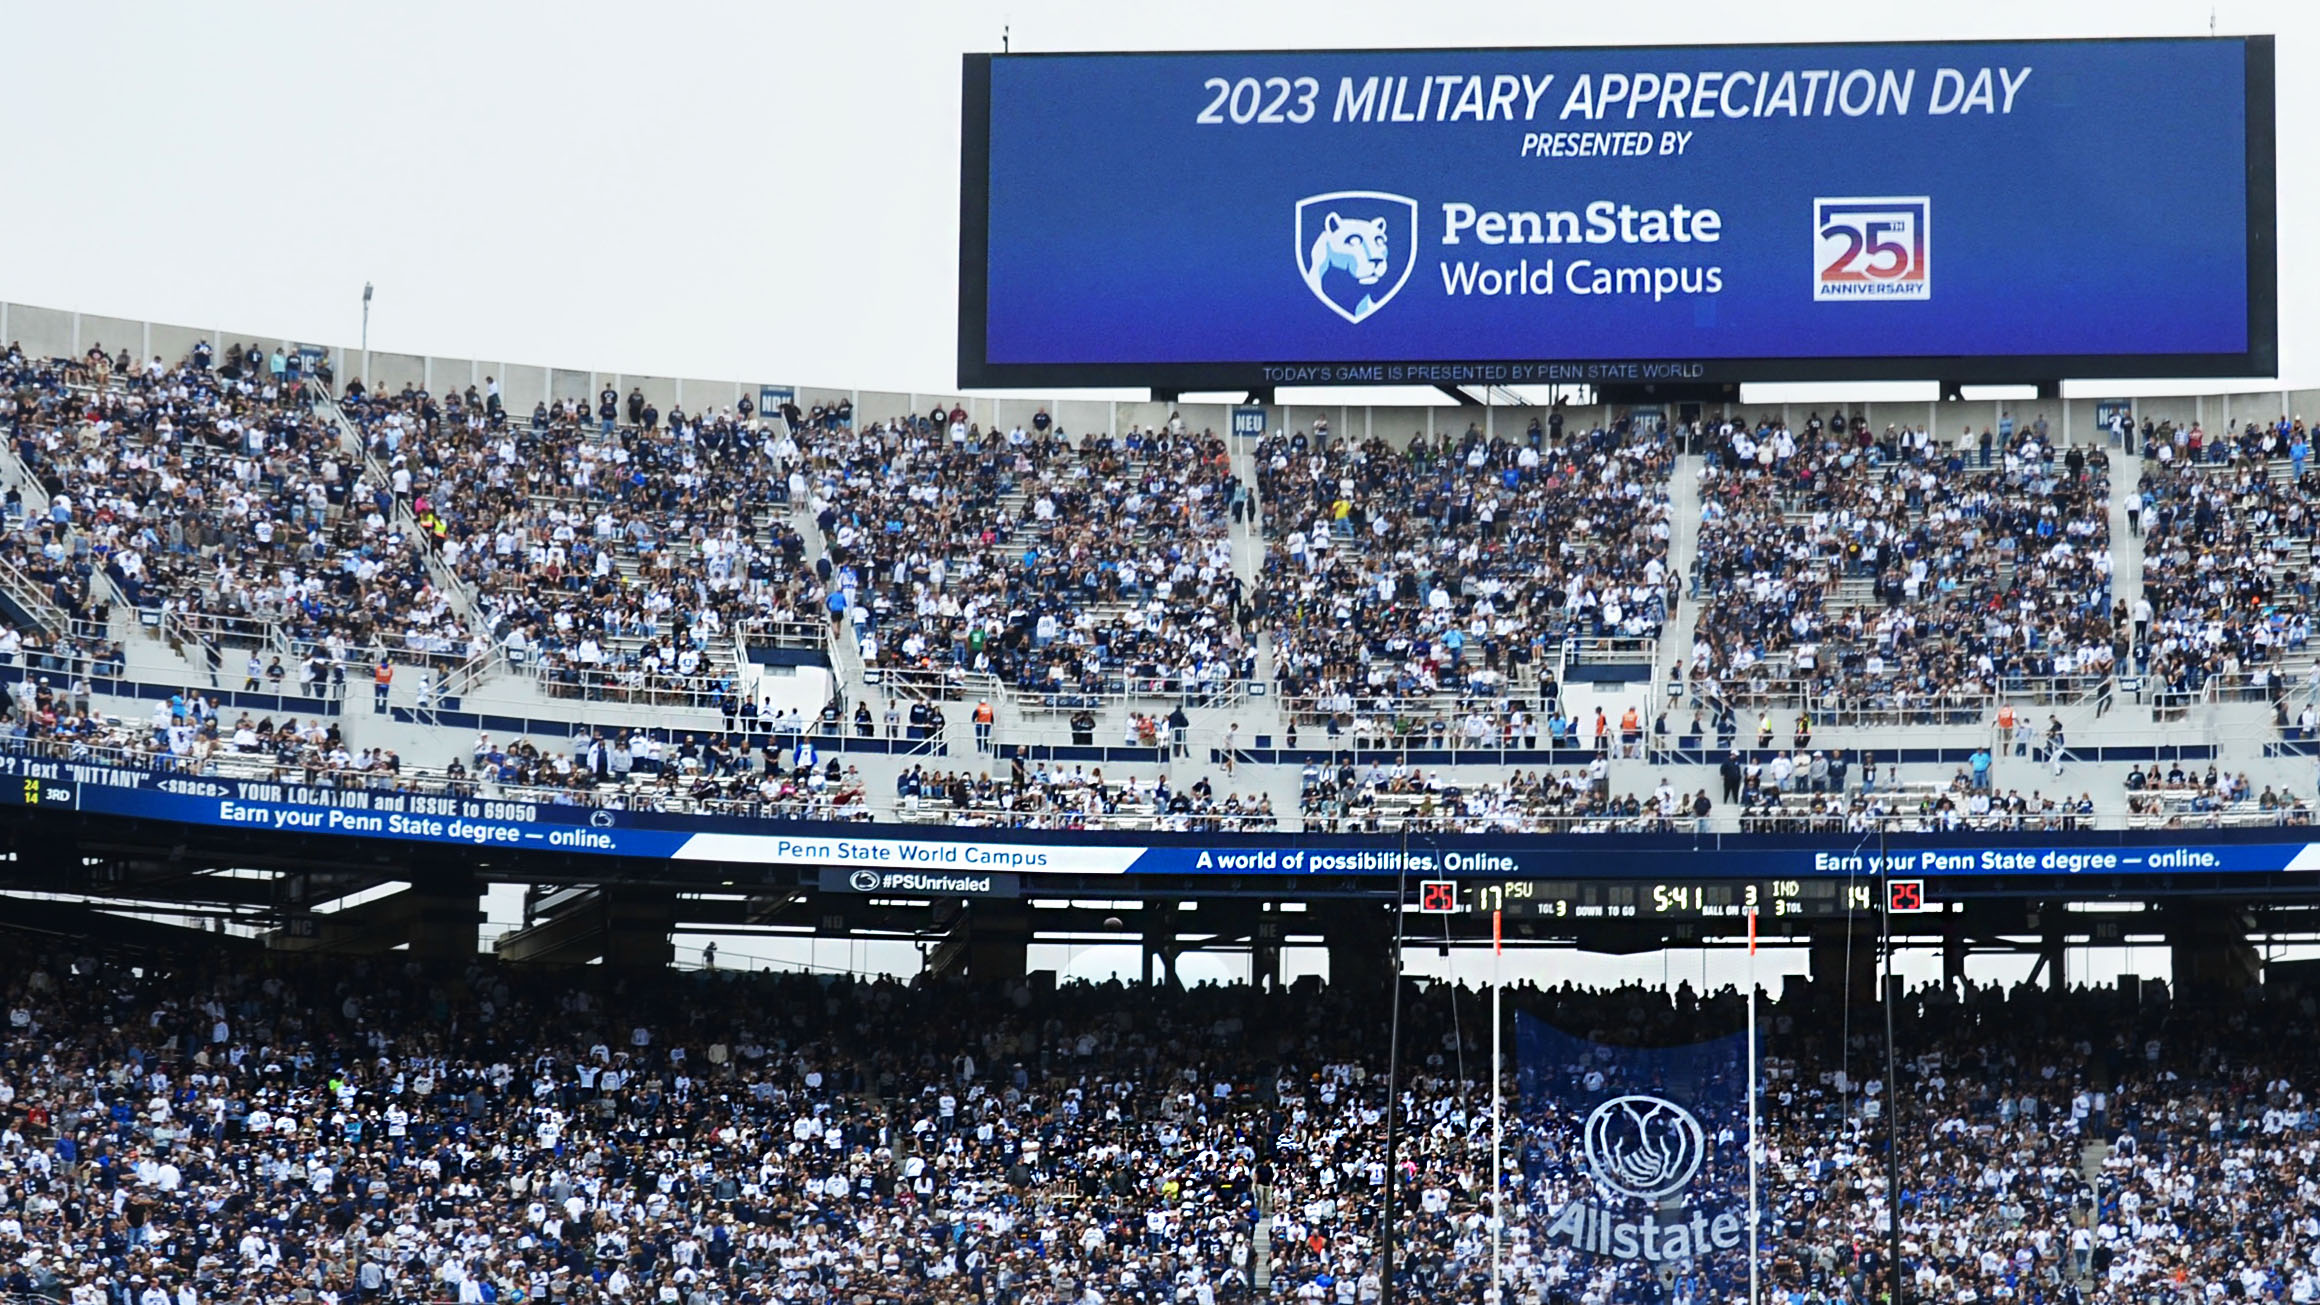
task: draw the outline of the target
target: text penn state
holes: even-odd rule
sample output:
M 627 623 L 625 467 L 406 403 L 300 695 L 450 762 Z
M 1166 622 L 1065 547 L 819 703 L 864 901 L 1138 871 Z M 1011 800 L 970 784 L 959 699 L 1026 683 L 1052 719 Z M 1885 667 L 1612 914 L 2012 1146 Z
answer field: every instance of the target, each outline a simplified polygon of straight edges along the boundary
M 1442 203 L 1442 245 L 1458 245 L 1466 235 L 1483 244 L 1612 244 L 1713 243 L 1720 240 L 1722 220 L 1717 210 L 1674 204 L 1664 209 L 1638 207 L 1602 198 L 1588 203 L 1583 210 L 1489 211 L 1464 202 Z

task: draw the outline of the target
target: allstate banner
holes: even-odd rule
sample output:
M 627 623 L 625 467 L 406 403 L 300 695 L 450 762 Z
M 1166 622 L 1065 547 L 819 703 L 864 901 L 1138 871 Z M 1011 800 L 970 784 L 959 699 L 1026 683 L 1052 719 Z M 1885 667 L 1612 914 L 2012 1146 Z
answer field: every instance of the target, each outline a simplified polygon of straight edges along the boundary
M 1718 1284 L 1745 1279 L 1747 1259 L 1747 1072 L 1744 1031 L 1710 1042 L 1667 1048 L 1620 1047 L 1574 1037 L 1526 1014 L 1517 1020 L 1521 1190 L 1515 1204 L 1539 1259 L 1572 1251 L 1613 1272 L 1623 1286 L 1617 1299 L 1660 1299 L 1664 1293 L 1705 1299 Z

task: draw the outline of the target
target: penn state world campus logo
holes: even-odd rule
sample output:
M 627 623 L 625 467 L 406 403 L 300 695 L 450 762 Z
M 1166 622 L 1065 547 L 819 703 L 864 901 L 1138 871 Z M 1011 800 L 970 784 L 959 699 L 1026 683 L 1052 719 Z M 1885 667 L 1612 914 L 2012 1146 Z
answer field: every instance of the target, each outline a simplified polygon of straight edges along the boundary
M 1309 196 L 1295 203 L 1295 251 L 1300 275 L 1317 299 L 1351 324 L 1363 322 L 1392 300 L 1407 281 L 1415 264 L 1419 205 L 1409 197 L 1374 191 L 1338 191 Z

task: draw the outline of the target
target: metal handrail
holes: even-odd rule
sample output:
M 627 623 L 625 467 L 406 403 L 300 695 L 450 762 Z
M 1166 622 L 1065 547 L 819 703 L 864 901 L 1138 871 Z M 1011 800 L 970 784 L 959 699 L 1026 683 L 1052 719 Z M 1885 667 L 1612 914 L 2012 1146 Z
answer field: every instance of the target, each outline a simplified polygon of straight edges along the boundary
M 1005 696 L 1006 689 L 996 677 L 987 673 L 973 672 L 957 665 L 935 668 L 918 668 L 865 664 L 862 668 L 862 681 L 868 691 L 923 700 L 999 699 Z
M 829 626 L 824 622 L 793 620 L 767 616 L 748 616 L 733 623 L 732 632 L 737 638 L 752 639 L 785 648 L 825 648 L 829 643 Z
M 984 699 L 1009 702 L 1022 711 L 1072 710 L 1084 705 L 1094 709 L 1138 703 L 1168 702 L 1196 706 L 1232 706 L 1251 696 L 1250 685 L 1257 682 L 1237 677 L 1210 679 L 1169 674 L 1137 675 L 1124 668 L 1109 668 L 1101 677 L 1107 687 L 1089 689 L 1070 684 L 1054 688 L 1035 688 L 956 665 L 917 667 L 881 663 L 862 666 L 864 681 L 874 690 L 898 691 L 904 696 L 923 698 L 947 695 L 952 699 Z
M 1784 713 L 1802 712 L 1810 715 L 1816 727 L 1855 727 L 1908 725 L 1979 725 L 1992 718 L 2002 697 L 1996 693 L 1953 691 L 1925 694 L 1904 690 L 1858 691 L 1851 696 L 1829 692 L 1823 681 L 1785 678 L 1769 680 L 1693 682 L 1694 699 L 1705 713 L 1728 708 L 1739 718 L 1754 713 L 1779 713 L 1772 722 L 1774 735 L 1786 738 L 1794 723 Z M 1735 720 L 1735 733 L 1746 734 L 1756 728 L 1756 722 L 1744 718 Z M 1681 703 L 1670 714 L 1686 710 Z
M 1660 640 L 1655 636 L 1588 636 L 1566 635 L 1560 643 L 1566 663 L 1627 664 L 1634 663 L 1657 664 Z
M 13 562 L 0 558 L 0 589 L 5 589 L 10 597 L 29 614 L 42 633 L 53 639 L 62 638 L 74 624 L 69 615 L 52 600 L 46 592 Z
M 2262 683 L 2257 682 L 2255 672 L 2244 670 L 2235 673 L 2219 672 L 2207 675 L 2197 690 L 2191 691 L 2189 701 L 2205 705 L 2229 701 L 2266 702 L 2286 700 L 2297 688 L 2297 682 L 2271 668 Z
M 228 639 L 237 643 L 283 650 L 286 645 L 279 618 L 265 615 L 208 612 L 172 606 L 164 610 L 160 627 L 165 633 L 221 644 Z
M 123 748 L 35 739 L 3 739 L 0 748 L 24 754 L 225 779 L 284 780 L 335 790 L 435 793 L 511 802 L 771 820 L 817 819 L 953 827 L 1145 831 L 1187 828 L 1248 832 L 1436 832 L 1581 832 L 1704 831 L 1706 822 L 1691 816 L 1581 814 L 1546 812 L 1470 815 L 1418 810 L 1423 794 L 1413 794 L 1407 808 L 1342 813 L 1169 811 L 1154 806 L 1152 788 L 1139 787 L 1133 803 L 1119 804 L 1125 788 L 1112 787 L 1113 810 L 1068 805 L 1027 810 L 1011 806 L 1018 797 L 1082 803 L 1093 790 L 1066 781 L 1042 786 L 1034 779 L 1018 792 L 1001 780 L 1002 795 L 960 803 L 938 794 L 916 802 L 868 798 L 858 786 L 771 798 L 712 795 L 696 791 L 706 777 L 671 764 L 663 766 L 664 781 L 632 772 L 628 781 L 569 788 L 498 783 L 477 777 L 454 780 L 445 769 L 404 764 L 398 773 L 318 770 L 278 763 L 263 754 L 222 751 L 195 759 Z
M 451 595 L 464 616 L 473 621 L 480 610 L 479 594 L 443 560 L 427 530 L 419 521 L 409 501 L 391 491 L 392 477 L 371 452 L 368 438 L 361 425 L 347 416 L 336 397 L 319 386 L 311 387 L 313 408 L 326 411 L 341 433 L 341 445 L 352 439 L 366 474 L 390 494 L 395 521 L 420 550 L 424 566 L 436 587 Z
M 1323 692 L 1283 695 L 1279 700 L 1283 713 L 1305 723 L 1319 723 L 1333 716 L 1350 715 L 1358 719 L 1407 718 L 1414 721 L 1429 722 L 1480 712 L 1501 717 L 1515 710 L 1529 711 L 1543 721 L 1543 712 L 1550 702 L 1540 698 L 1536 687 L 1526 688 L 1510 683 L 1488 693 L 1443 691 L 1424 695 L 1399 695 L 1357 692 Z M 1341 698 L 1347 703 L 1343 711 L 1336 704 Z
M 446 673 L 437 687 L 439 697 L 461 697 L 472 691 L 503 664 L 499 649 L 494 645 L 486 648 Z
M 676 706 L 713 710 L 727 694 L 740 695 L 739 685 L 724 673 L 697 672 L 689 676 L 661 671 L 651 683 L 640 686 L 621 683 L 621 670 L 550 661 L 535 650 L 521 655 L 501 649 L 495 654 L 516 672 L 530 676 L 546 696 L 558 699 L 649 706 Z

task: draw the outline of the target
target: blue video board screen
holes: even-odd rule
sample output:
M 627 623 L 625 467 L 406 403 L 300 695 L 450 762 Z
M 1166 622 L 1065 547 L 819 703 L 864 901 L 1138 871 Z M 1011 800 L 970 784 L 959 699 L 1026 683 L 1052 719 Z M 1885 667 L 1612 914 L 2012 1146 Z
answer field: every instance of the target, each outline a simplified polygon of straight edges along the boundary
M 965 70 L 960 381 L 965 385 L 1130 384 L 1183 387 L 1361 383 L 1684 382 L 1848 378 L 2010 381 L 2133 375 L 2270 375 L 2276 372 L 2272 41 L 2254 38 L 1690 48 L 969 56 Z

